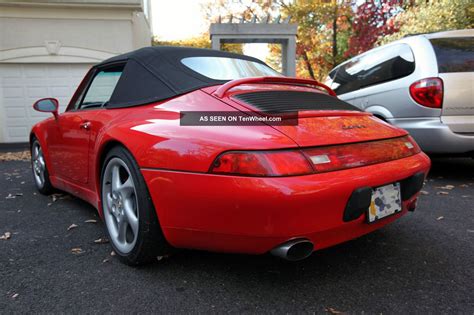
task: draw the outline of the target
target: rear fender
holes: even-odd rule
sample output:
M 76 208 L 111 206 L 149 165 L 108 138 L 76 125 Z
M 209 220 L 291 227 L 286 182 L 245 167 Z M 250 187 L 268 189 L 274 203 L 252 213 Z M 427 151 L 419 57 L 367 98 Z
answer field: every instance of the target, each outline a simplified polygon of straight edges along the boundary
M 380 105 L 371 105 L 366 108 L 365 107 L 365 111 L 371 113 L 375 116 L 377 116 L 383 118 L 384 120 L 391 119 L 393 118 L 393 114 L 386 108 Z

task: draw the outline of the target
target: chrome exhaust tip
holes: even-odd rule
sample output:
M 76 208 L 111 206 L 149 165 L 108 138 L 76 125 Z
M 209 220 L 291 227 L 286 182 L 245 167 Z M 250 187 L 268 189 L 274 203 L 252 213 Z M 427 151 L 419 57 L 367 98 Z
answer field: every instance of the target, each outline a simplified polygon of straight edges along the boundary
M 312 254 L 314 247 L 313 243 L 306 239 L 294 239 L 296 240 L 291 240 L 280 245 L 271 250 L 270 253 L 275 256 L 291 261 L 296 261 L 304 259 L 308 257 Z

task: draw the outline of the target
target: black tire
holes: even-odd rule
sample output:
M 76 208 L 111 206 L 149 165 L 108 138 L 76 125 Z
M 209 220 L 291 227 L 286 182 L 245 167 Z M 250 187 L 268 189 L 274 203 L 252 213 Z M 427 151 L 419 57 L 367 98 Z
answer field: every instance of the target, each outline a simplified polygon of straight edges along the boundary
M 112 246 L 117 256 L 124 263 L 130 265 L 138 265 L 156 262 L 158 258 L 166 255 L 170 252 L 170 248 L 162 232 L 154 206 L 147 187 L 138 165 L 130 152 L 121 146 L 114 146 L 107 154 L 102 166 L 101 175 L 101 184 L 100 184 L 102 200 L 102 211 L 107 211 L 108 207 L 106 204 L 107 193 L 104 188 L 105 172 L 109 163 L 118 159 L 122 160 L 127 166 L 133 181 L 136 194 L 135 199 L 137 207 L 135 210 L 138 216 L 138 231 L 133 248 L 128 252 L 122 252 L 115 244 L 110 233 L 108 222 L 106 222 L 105 213 L 102 213 L 106 232 Z
M 33 175 L 34 182 L 37 189 L 41 194 L 45 195 L 49 195 L 54 192 L 54 188 L 51 183 L 49 176 L 49 172 L 45 163 L 44 156 L 42 152 L 41 144 L 39 142 L 35 137 L 31 143 L 30 151 L 31 155 L 31 164 Z M 40 162 L 39 164 L 38 154 L 36 150 L 37 148 L 40 150 L 42 158 L 42 167 Z M 42 170 L 43 174 L 40 175 L 38 167 L 44 168 Z

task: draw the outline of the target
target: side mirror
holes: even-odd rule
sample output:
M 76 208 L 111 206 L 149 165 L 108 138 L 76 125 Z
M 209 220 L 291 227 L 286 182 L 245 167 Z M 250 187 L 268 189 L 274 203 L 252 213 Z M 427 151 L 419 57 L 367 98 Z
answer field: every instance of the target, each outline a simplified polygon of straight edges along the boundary
M 44 98 L 37 101 L 33 104 L 33 108 L 38 111 L 43 112 L 48 112 L 52 113 L 55 117 L 57 117 L 59 104 L 58 100 L 54 98 Z

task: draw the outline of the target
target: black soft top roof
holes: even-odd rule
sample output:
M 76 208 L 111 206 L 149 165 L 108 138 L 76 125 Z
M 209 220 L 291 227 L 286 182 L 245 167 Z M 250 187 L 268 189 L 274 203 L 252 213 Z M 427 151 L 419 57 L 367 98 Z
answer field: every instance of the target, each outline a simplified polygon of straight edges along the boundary
M 101 69 L 116 65 L 125 64 L 122 74 L 118 82 L 107 106 L 109 108 L 126 107 L 145 104 L 167 99 L 179 95 L 201 88 L 224 83 L 228 81 L 214 80 L 204 76 L 192 70 L 184 65 L 181 61 L 184 58 L 189 57 L 210 56 L 242 59 L 264 64 L 263 62 L 255 58 L 247 56 L 215 50 L 181 47 L 156 46 L 158 47 L 147 47 L 124 54 L 113 57 L 98 64 L 94 67 Z

